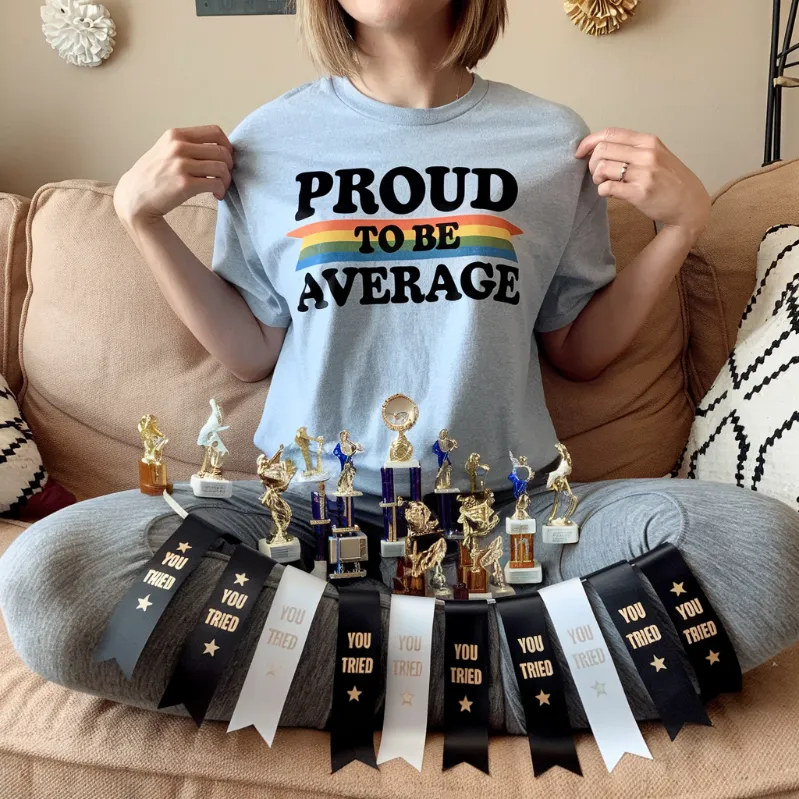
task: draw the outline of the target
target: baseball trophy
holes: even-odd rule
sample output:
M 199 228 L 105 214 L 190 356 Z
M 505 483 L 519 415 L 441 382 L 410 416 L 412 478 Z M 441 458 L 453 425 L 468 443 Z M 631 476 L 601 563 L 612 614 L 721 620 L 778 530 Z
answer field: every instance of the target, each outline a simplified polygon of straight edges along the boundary
M 324 437 L 315 437 L 308 434 L 307 427 L 298 428 L 294 441 L 300 450 L 304 460 L 305 468 L 297 477 L 297 483 L 313 482 L 322 483 L 330 478 L 330 474 L 322 467 L 322 457 L 324 453 Z M 314 444 L 316 449 L 311 451 Z
M 279 563 L 290 563 L 300 560 L 301 549 L 299 540 L 287 533 L 292 515 L 291 507 L 281 495 L 287 490 L 297 470 L 292 460 L 282 460 L 284 448 L 282 444 L 271 458 L 262 453 L 257 460 L 257 473 L 263 484 L 265 491 L 259 501 L 270 511 L 272 518 L 272 534 L 270 539 L 260 539 L 258 548 L 261 552 Z
M 332 525 L 328 542 L 329 579 L 336 581 L 364 577 L 366 573 L 361 564 L 368 559 L 368 539 L 354 521 L 353 498 L 363 494 L 354 488 L 356 470 L 353 459 L 356 454 L 364 452 L 364 447 L 359 443 L 352 441 L 348 431 L 342 431 L 334 451 L 341 464 L 341 470 L 337 483 L 336 491 L 332 495 L 335 499 L 332 509 Z
M 174 486 L 168 481 L 167 472 L 167 466 L 163 458 L 163 450 L 169 440 L 159 429 L 157 418 L 150 414 L 143 416 L 138 425 L 138 430 L 144 449 L 144 455 L 139 461 L 139 475 L 140 491 L 145 494 L 152 495 L 162 495 L 165 490 L 171 494 Z
M 513 485 L 516 502 L 515 511 L 506 521 L 506 532 L 508 536 L 510 551 L 510 557 L 504 571 L 505 580 L 509 585 L 539 583 L 543 578 L 541 566 L 534 559 L 534 538 L 536 531 L 536 521 L 526 512 L 529 505 L 528 484 L 535 474 L 529 466 L 525 455 L 517 458 L 510 452 L 512 471 L 508 478 Z
M 554 492 L 553 508 L 547 521 L 542 528 L 542 538 L 545 543 L 558 544 L 573 544 L 579 542 L 579 526 L 571 520 L 578 503 L 578 498 L 572 492 L 568 479 L 572 472 L 572 458 L 563 444 L 559 443 L 555 445 L 561 457 L 559 464 L 555 470 L 549 474 L 547 481 L 547 489 Z M 564 514 L 559 517 L 558 513 L 563 495 L 568 498 L 568 505 Z
M 496 598 L 515 594 L 514 589 L 507 584 L 500 563 L 503 553 L 503 542 L 502 537 L 498 535 L 494 539 L 486 549 L 481 552 L 479 560 L 480 567 L 490 574 L 489 579 L 489 589 L 492 596 Z
M 382 495 L 380 506 L 383 510 L 384 534 L 381 543 L 381 554 L 382 558 L 403 557 L 406 553 L 404 538 L 407 530 L 403 509 L 403 498 L 397 493 L 395 480 L 397 471 L 408 471 L 410 502 L 422 501 L 421 476 L 421 467 L 419 461 L 413 459 L 413 446 L 404 434 L 413 427 L 418 419 L 419 409 L 413 400 L 403 394 L 395 394 L 384 402 L 381 410 L 383 421 L 389 429 L 398 434 L 391 444 L 388 457 L 381 471 Z
M 204 456 L 200 470 L 191 476 L 190 484 L 195 496 L 200 497 L 227 498 L 231 497 L 233 492 L 233 483 L 223 477 L 222 462 L 228 452 L 221 438 L 220 433 L 229 429 L 228 425 L 223 426 L 223 416 L 221 407 L 213 397 L 210 401 L 211 415 L 201 430 L 198 437 L 198 445 L 204 448 Z
M 445 428 L 440 431 L 438 438 L 431 449 L 438 459 L 438 472 L 436 476 L 434 492 L 436 496 L 439 522 L 446 538 L 451 539 L 462 539 L 463 535 L 456 525 L 457 508 L 456 496 L 461 493 L 460 489 L 451 485 L 451 478 L 452 466 L 449 454 L 458 448 L 458 441 L 449 437 L 449 431 Z

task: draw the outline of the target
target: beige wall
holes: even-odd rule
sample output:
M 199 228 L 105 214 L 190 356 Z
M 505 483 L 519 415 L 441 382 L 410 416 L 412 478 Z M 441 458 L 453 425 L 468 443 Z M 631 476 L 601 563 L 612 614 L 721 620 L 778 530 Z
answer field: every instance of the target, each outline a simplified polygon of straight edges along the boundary
M 214 122 L 230 129 L 253 108 L 316 74 L 297 44 L 293 17 L 196 18 L 193 0 L 105 0 L 119 26 L 118 49 L 106 66 L 93 70 L 70 67 L 48 48 L 40 32 L 39 0 L 4 0 L 0 24 L 0 189 L 30 195 L 41 183 L 74 177 L 114 181 L 166 127 Z M 641 0 L 639 14 L 622 33 L 596 40 L 580 33 L 563 13 L 561 0 L 511 0 L 511 26 L 503 42 L 480 70 L 485 77 L 508 82 L 576 108 L 593 128 L 613 124 L 656 132 L 714 189 L 727 180 L 761 165 L 765 98 L 771 3 L 767 0 Z M 786 93 L 785 157 L 799 157 L 799 89 Z

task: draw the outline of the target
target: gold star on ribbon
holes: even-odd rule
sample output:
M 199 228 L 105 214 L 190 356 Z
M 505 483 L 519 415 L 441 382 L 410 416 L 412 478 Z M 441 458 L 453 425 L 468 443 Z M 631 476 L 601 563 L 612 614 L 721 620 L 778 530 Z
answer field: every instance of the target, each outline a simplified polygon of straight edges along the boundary
M 605 683 L 601 683 L 597 681 L 591 688 L 596 691 L 597 697 L 601 695 L 607 695 L 605 688 Z
M 710 665 L 713 665 L 715 663 L 720 662 L 720 654 L 709 649 L 709 655 L 705 657 L 709 662 Z
M 673 586 L 670 592 L 674 593 L 677 597 L 688 592 L 684 589 L 684 582 L 677 583 L 673 581 Z
M 543 692 L 542 689 L 539 694 L 535 697 L 539 702 L 539 706 L 543 706 L 545 704 L 550 705 L 549 699 L 551 695 Z
M 234 584 L 244 586 L 244 583 L 250 579 L 246 577 L 246 573 L 237 574 L 235 576 Z
M 212 641 L 204 644 L 205 648 L 203 654 L 209 654 L 213 657 L 215 653 L 220 647 L 215 644 L 215 639 L 212 639 Z
M 402 701 L 402 705 L 406 705 L 412 706 L 412 700 L 414 696 L 411 692 L 406 692 L 401 695 Z
M 464 696 L 463 700 L 460 700 L 459 703 L 461 708 L 461 712 L 471 712 L 471 707 L 473 702 L 469 700 L 467 696 Z
M 362 692 L 356 688 L 358 687 L 353 685 L 353 688 L 346 693 L 349 695 L 350 701 L 359 701 L 359 697 Z
M 657 673 L 661 670 L 666 670 L 667 668 L 664 661 L 664 658 L 660 657 L 654 657 L 650 665 L 654 667 Z
M 179 551 L 185 554 L 188 550 L 192 548 L 187 542 L 184 543 L 180 543 L 177 548 Z
M 142 598 L 138 598 L 138 604 L 136 609 L 139 610 L 139 609 L 146 612 L 149 606 L 153 604 L 153 603 L 149 601 L 151 595 L 149 594 Z

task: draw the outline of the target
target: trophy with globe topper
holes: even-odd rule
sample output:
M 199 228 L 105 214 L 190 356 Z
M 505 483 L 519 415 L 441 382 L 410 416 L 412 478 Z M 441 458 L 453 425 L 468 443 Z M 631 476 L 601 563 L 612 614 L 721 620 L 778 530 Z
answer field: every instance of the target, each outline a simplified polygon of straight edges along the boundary
M 421 466 L 418 460 L 413 459 L 413 446 L 404 434 L 418 422 L 419 408 L 412 399 L 402 394 L 395 394 L 384 401 L 381 411 L 383 421 L 389 429 L 397 433 L 397 437 L 391 442 L 388 458 L 381 470 L 382 500 L 379 504 L 383 510 L 384 532 L 381 544 L 381 554 L 382 558 L 402 557 L 406 554 L 405 541 L 407 526 L 403 509 L 403 499 L 396 491 L 396 472 L 408 471 L 410 502 L 422 501 L 421 476 Z
M 257 461 L 257 473 L 263 484 L 265 491 L 259 501 L 270 511 L 272 519 L 272 536 L 259 541 L 259 551 L 279 563 L 290 563 L 300 560 L 301 548 L 299 540 L 287 532 L 293 515 L 291 508 L 282 495 L 288 488 L 298 469 L 290 459 L 283 460 L 284 446 L 281 444 L 273 456 L 260 455 Z
M 534 538 L 536 531 L 536 521 L 527 514 L 529 503 L 528 486 L 534 475 L 525 456 L 517 458 L 510 452 L 512 470 L 508 478 L 513 485 L 516 502 L 514 514 L 505 520 L 510 549 L 510 556 L 504 571 L 505 581 L 511 585 L 540 583 L 543 578 L 541 565 L 534 559 Z
M 568 478 L 572 472 L 572 459 L 564 444 L 559 443 L 555 445 L 561 457 L 558 466 L 548 476 L 546 488 L 554 492 L 553 508 L 547 521 L 542 528 L 542 538 L 545 543 L 558 544 L 576 544 L 579 540 L 579 526 L 571 519 L 577 507 L 578 500 L 571 489 Z M 561 500 L 564 495 L 568 498 L 568 505 L 564 514 L 558 515 Z
M 205 449 L 201 470 L 191 476 L 190 484 L 195 496 L 200 497 L 228 498 L 232 496 L 233 490 L 233 482 L 223 477 L 222 462 L 228 452 L 219 434 L 229 429 L 229 425 L 223 425 L 223 415 L 221 407 L 214 398 L 210 399 L 211 415 L 200 431 L 197 443 Z

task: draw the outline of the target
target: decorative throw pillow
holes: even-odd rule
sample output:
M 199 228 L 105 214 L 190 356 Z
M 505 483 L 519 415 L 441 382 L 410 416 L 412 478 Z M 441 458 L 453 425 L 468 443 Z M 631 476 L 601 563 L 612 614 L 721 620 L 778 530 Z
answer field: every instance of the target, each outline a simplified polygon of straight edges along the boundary
M 32 431 L 22 417 L 15 398 L 4 377 L 0 376 L 0 515 L 14 515 L 34 495 L 42 491 L 48 479 L 39 451 L 33 440 Z
M 743 314 L 735 347 L 726 364 L 698 408 L 687 446 L 677 470 L 678 476 L 731 483 L 772 496 L 799 510 L 799 460 L 796 455 L 799 445 L 799 226 L 780 225 L 769 230 L 762 241 L 758 257 L 756 289 Z

